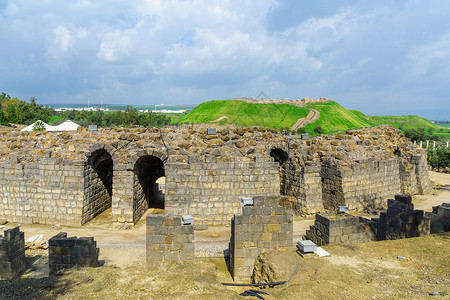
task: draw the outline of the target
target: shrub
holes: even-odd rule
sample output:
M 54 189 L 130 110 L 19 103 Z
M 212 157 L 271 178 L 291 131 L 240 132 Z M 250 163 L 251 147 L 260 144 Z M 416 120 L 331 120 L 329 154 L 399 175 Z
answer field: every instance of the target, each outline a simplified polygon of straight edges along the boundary
M 321 126 L 317 126 L 314 128 L 314 132 L 318 134 L 322 134 L 323 132 L 322 127 Z
M 434 168 L 443 168 L 450 167 L 450 148 L 449 148 L 445 146 L 439 146 L 435 148 L 431 147 L 428 148 L 428 164 Z
M 45 129 L 45 125 L 43 121 L 38 120 L 38 122 L 37 120 L 33 126 L 33 131 L 44 131 Z

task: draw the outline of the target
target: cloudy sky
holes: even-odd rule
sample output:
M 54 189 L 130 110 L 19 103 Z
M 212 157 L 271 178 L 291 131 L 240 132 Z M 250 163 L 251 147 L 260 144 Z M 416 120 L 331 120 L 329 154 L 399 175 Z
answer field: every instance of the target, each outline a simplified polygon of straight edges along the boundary
M 119 0 L 0 0 L 0 91 L 26 101 L 33 96 L 38 98 L 38 103 L 87 103 L 88 97 L 91 103 L 109 103 L 132 104 L 197 104 L 206 100 L 242 97 L 256 97 L 262 90 L 271 98 L 283 98 L 294 99 L 323 97 L 337 101 L 346 107 L 372 115 L 391 114 L 416 114 L 433 119 L 450 120 L 450 1 L 334 0 L 325 1 L 269 0 L 162 1 L 150 0 L 123 1 Z

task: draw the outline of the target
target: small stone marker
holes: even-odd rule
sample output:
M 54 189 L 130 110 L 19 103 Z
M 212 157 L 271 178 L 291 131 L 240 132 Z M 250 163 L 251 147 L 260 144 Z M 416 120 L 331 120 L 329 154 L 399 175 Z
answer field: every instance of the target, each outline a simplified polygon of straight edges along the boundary
M 254 204 L 253 199 L 254 198 L 243 197 L 242 196 L 241 201 L 244 206 L 252 205 Z
M 97 125 L 89 125 L 88 127 L 89 131 L 97 131 L 98 130 Z
M 182 217 L 182 221 L 184 225 L 188 225 L 193 223 L 194 222 L 194 218 L 190 215 L 183 215 Z
M 207 135 L 212 135 L 216 134 L 216 128 L 208 128 L 207 131 Z
M 349 208 L 346 206 L 338 206 L 338 212 L 341 213 L 345 213 L 349 212 Z
M 298 241 L 297 246 L 300 251 L 304 253 L 311 253 L 317 251 L 317 245 L 313 242 L 310 240 L 301 240 L 303 241 Z
M 308 133 L 304 133 L 302 134 L 301 135 L 301 139 L 304 140 L 309 139 L 309 134 Z

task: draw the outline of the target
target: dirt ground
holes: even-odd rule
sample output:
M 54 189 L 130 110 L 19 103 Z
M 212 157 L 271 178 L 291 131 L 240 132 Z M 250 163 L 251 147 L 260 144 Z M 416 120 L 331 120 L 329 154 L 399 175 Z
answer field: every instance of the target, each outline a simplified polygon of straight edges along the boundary
M 117 229 L 110 224 L 111 214 L 110 209 L 83 227 L 67 227 L 40 225 L 21 225 L 21 231 L 25 232 L 25 239 L 42 233 L 46 240 L 62 231 L 67 232 L 68 236 L 94 236 L 100 251 L 99 259 L 104 263 L 102 267 L 67 271 L 58 276 L 48 276 L 48 250 L 27 250 L 26 254 L 30 267 L 17 282 L 0 281 L 0 299 L 29 299 L 42 298 L 53 299 L 94 298 L 107 297 L 113 299 L 121 299 L 125 297 L 152 299 L 185 299 L 200 295 L 202 299 L 240 299 L 239 293 L 246 289 L 222 286 L 219 282 L 232 282 L 223 257 L 223 251 L 227 249 L 230 236 L 230 226 L 215 226 L 203 231 L 195 231 L 195 248 L 197 261 L 170 266 L 165 270 L 147 269 L 145 265 L 145 216 L 131 229 Z M 388 293 L 380 286 L 371 287 L 375 299 L 404 298 L 428 297 L 427 291 L 437 291 L 443 294 L 449 294 L 450 278 L 450 234 L 418 238 L 427 250 L 428 255 L 424 255 L 414 244 L 414 239 L 368 243 L 355 246 L 330 246 L 325 248 L 333 255 L 321 260 L 331 269 L 344 274 L 351 269 L 364 278 L 368 276 L 383 276 L 373 270 L 396 270 L 385 285 L 395 282 L 393 286 L 402 285 L 398 282 L 413 282 L 419 286 L 425 287 L 429 290 L 406 289 L 403 291 Z M 429 172 L 434 187 L 432 195 L 414 196 L 413 200 L 416 209 L 431 211 L 432 207 L 450 201 L 450 174 Z M 342 290 L 327 294 L 323 292 L 306 294 L 298 290 L 302 283 L 298 282 L 285 290 L 276 292 L 280 299 L 286 296 L 302 295 L 307 298 L 335 298 L 340 295 L 352 300 L 358 293 L 345 293 L 353 283 L 347 282 L 341 278 L 335 278 Z M 299 240 L 314 221 L 314 216 L 295 216 L 294 221 L 294 241 Z M 395 257 L 411 252 L 411 256 L 420 257 L 420 263 L 398 262 Z M 316 274 L 311 284 L 320 289 L 321 283 L 327 276 Z M 355 286 L 361 288 L 376 280 L 370 279 Z M 396 244 L 410 246 L 403 252 Z M 384 245 L 399 251 L 394 253 L 387 249 L 383 249 Z M 6 224 L 2 231 L 18 224 Z M 147 213 L 161 213 L 161 211 L 150 211 Z M 423 269 L 429 276 L 422 276 Z M 276 299 L 269 295 L 265 299 Z M 363 299 L 369 294 L 362 293 Z M 428 280 L 430 276 L 439 278 Z M 430 248 L 430 242 L 436 246 Z M 288 291 L 295 291 L 292 295 Z

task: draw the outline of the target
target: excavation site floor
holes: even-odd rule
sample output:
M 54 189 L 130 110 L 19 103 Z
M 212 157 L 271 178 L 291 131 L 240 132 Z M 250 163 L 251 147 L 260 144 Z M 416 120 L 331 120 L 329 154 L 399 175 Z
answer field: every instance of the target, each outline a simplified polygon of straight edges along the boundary
M 148 299 L 186 299 L 194 296 L 201 299 L 240 299 L 239 294 L 246 288 L 224 287 L 220 282 L 232 282 L 223 257 L 224 250 L 228 248 L 230 226 L 210 226 L 207 230 L 195 232 L 195 245 L 196 261 L 172 265 L 163 270 L 146 268 L 145 257 L 145 215 L 133 228 L 127 229 L 114 228 L 110 222 L 110 209 L 82 227 L 75 227 L 21 224 L 20 228 L 25 234 L 25 239 L 42 233 L 45 241 L 60 232 L 67 232 L 68 236 L 94 236 L 100 251 L 101 267 L 66 271 L 60 276 L 48 276 L 48 249 L 28 249 L 26 253 L 29 267 L 19 280 L 12 282 L 0 281 L 0 299 L 14 299 L 41 298 L 45 299 L 98 298 L 120 299 L 131 295 Z M 293 299 L 303 297 L 313 299 L 350 298 L 371 298 L 378 299 L 403 298 L 427 298 L 429 293 L 438 292 L 442 295 L 448 295 L 450 284 L 450 233 L 403 240 L 375 242 L 353 245 L 324 246 L 331 256 L 326 258 L 304 258 L 300 270 L 286 288 L 265 289 L 267 299 Z M 431 211 L 432 207 L 450 201 L 450 174 L 429 172 L 434 188 L 431 195 L 414 196 L 413 201 L 416 209 Z M 302 237 L 314 220 L 314 216 L 294 216 L 294 243 Z M 7 223 L 1 230 L 8 229 L 18 224 Z M 286 265 L 290 274 L 296 265 Z M 162 213 L 162 210 L 150 210 L 146 213 Z M 292 260 L 302 259 L 292 252 Z M 398 261 L 397 256 L 405 256 L 406 260 Z M 359 214 L 370 218 L 374 215 Z

